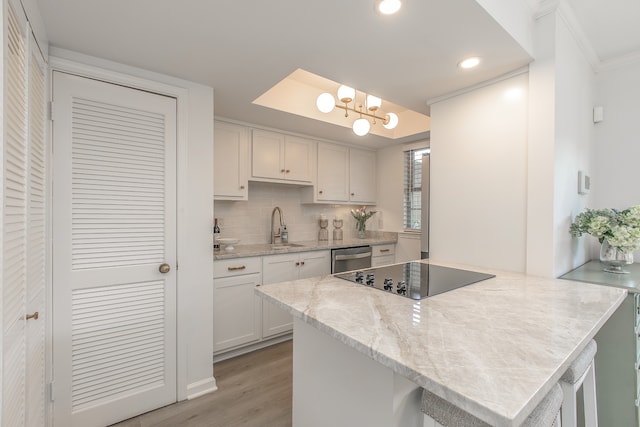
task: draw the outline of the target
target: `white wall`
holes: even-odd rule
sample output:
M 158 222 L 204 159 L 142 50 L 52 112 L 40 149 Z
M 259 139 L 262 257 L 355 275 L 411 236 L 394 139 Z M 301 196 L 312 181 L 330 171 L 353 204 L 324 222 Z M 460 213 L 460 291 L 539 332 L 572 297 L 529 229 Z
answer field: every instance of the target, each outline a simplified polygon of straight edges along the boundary
M 221 236 L 241 239 L 240 244 L 262 244 L 270 242 L 270 228 L 271 214 L 275 206 L 279 206 L 283 213 L 284 219 L 288 229 L 290 242 L 317 240 L 319 228 L 318 222 L 320 214 L 325 214 L 329 220 L 329 240 L 332 240 L 332 233 L 334 228 L 332 222 L 335 217 L 343 219 L 343 237 L 355 237 L 357 233 L 355 226 L 356 222 L 349 211 L 357 206 L 310 204 L 302 204 L 303 196 L 303 188 L 294 185 L 282 184 L 275 184 L 250 181 L 248 201 L 214 201 L 214 208 L 215 215 L 221 222 Z M 374 231 L 378 229 L 377 213 L 367 221 L 367 230 Z M 378 210 L 377 206 L 369 206 L 366 210 Z
M 554 242 L 553 251 L 554 257 L 553 276 L 557 277 L 579 266 L 591 259 L 589 236 L 578 239 L 572 238 L 568 231 L 571 223 L 575 216 L 591 204 L 592 195 L 578 195 L 578 170 L 590 172 L 594 169 L 595 132 L 592 113 L 594 104 L 595 82 L 595 74 L 581 49 L 568 28 L 561 14 L 556 21 L 555 90 L 555 125 L 554 204 L 554 217 L 553 224 Z
M 528 76 L 524 74 L 431 105 L 432 122 L 431 137 L 431 192 L 430 257 L 437 259 L 521 272 L 525 271 L 527 154 L 527 96 Z
M 604 120 L 595 125 L 596 141 L 595 153 L 597 163 L 592 174 L 592 190 L 595 196 L 594 208 L 616 208 L 620 209 L 640 204 L 640 168 L 637 163 L 640 158 L 640 144 L 639 140 L 640 130 L 640 61 L 613 69 L 601 71 L 596 78 L 597 89 L 595 105 L 604 106 Z M 636 262 L 640 261 L 640 250 L 634 254 Z
M 555 132 L 556 121 L 555 110 L 555 15 L 551 14 L 536 21 L 534 35 L 535 61 L 529 65 L 529 109 L 527 179 L 527 237 L 527 273 L 547 277 L 552 275 L 554 262 L 553 245 L 553 227 Z
M 388 231 L 399 232 L 404 229 L 403 219 L 404 215 L 404 151 L 429 147 L 429 140 L 424 140 L 411 143 L 391 145 L 385 148 L 378 150 L 377 159 L 377 171 L 378 175 L 377 182 L 377 208 L 382 212 L 379 216 L 379 228 Z

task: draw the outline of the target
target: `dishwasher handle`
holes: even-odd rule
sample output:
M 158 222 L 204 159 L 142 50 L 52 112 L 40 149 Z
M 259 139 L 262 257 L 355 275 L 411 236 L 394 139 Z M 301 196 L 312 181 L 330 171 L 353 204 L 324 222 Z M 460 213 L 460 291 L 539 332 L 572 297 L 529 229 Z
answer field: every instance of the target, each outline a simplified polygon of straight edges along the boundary
M 353 254 L 347 255 L 335 255 L 334 259 L 337 261 L 349 260 L 365 258 L 371 257 L 372 253 L 373 252 L 366 252 L 364 253 Z

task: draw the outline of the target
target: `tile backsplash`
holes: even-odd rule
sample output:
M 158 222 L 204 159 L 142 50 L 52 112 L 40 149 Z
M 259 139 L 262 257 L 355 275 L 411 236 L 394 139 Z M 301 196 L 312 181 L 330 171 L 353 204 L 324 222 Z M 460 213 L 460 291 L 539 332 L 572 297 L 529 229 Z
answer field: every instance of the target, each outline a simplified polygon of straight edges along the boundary
M 302 204 L 301 188 L 292 185 L 251 182 L 249 186 L 248 201 L 214 201 L 214 216 L 219 219 L 222 237 L 241 239 L 240 244 L 258 244 L 270 242 L 270 224 L 272 211 L 277 205 L 282 210 L 285 223 L 289 232 L 289 242 L 317 240 L 319 228 L 318 222 L 321 214 L 325 215 L 329 221 L 329 237 L 331 241 L 333 228 L 332 219 L 337 218 L 343 220 L 343 228 L 344 237 L 356 237 L 355 220 L 349 212 L 358 206 Z M 367 221 L 367 230 L 376 231 L 378 227 L 378 213 Z

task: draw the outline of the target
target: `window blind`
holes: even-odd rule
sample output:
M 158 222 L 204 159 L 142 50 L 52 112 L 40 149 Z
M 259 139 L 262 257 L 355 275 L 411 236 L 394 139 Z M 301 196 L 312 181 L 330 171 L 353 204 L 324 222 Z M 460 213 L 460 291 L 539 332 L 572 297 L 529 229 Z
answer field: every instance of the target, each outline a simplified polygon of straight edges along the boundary
M 429 148 L 420 148 L 422 149 L 408 150 L 404 152 L 404 216 L 403 220 L 405 230 L 421 231 L 421 207 L 422 185 L 422 161 L 423 155 L 430 152 Z

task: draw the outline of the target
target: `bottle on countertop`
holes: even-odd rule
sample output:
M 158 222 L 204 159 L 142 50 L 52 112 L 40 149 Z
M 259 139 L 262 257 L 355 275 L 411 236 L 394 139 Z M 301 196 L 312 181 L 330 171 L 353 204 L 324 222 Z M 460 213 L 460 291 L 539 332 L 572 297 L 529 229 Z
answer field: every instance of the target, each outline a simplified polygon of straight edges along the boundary
M 220 250 L 220 245 L 217 240 L 217 239 L 220 235 L 221 231 L 219 226 L 218 223 L 218 219 L 214 217 L 213 239 L 214 237 L 214 251 L 216 251 Z
M 284 243 L 288 243 L 288 230 L 286 224 L 284 224 L 282 229 L 281 232 L 281 242 Z

